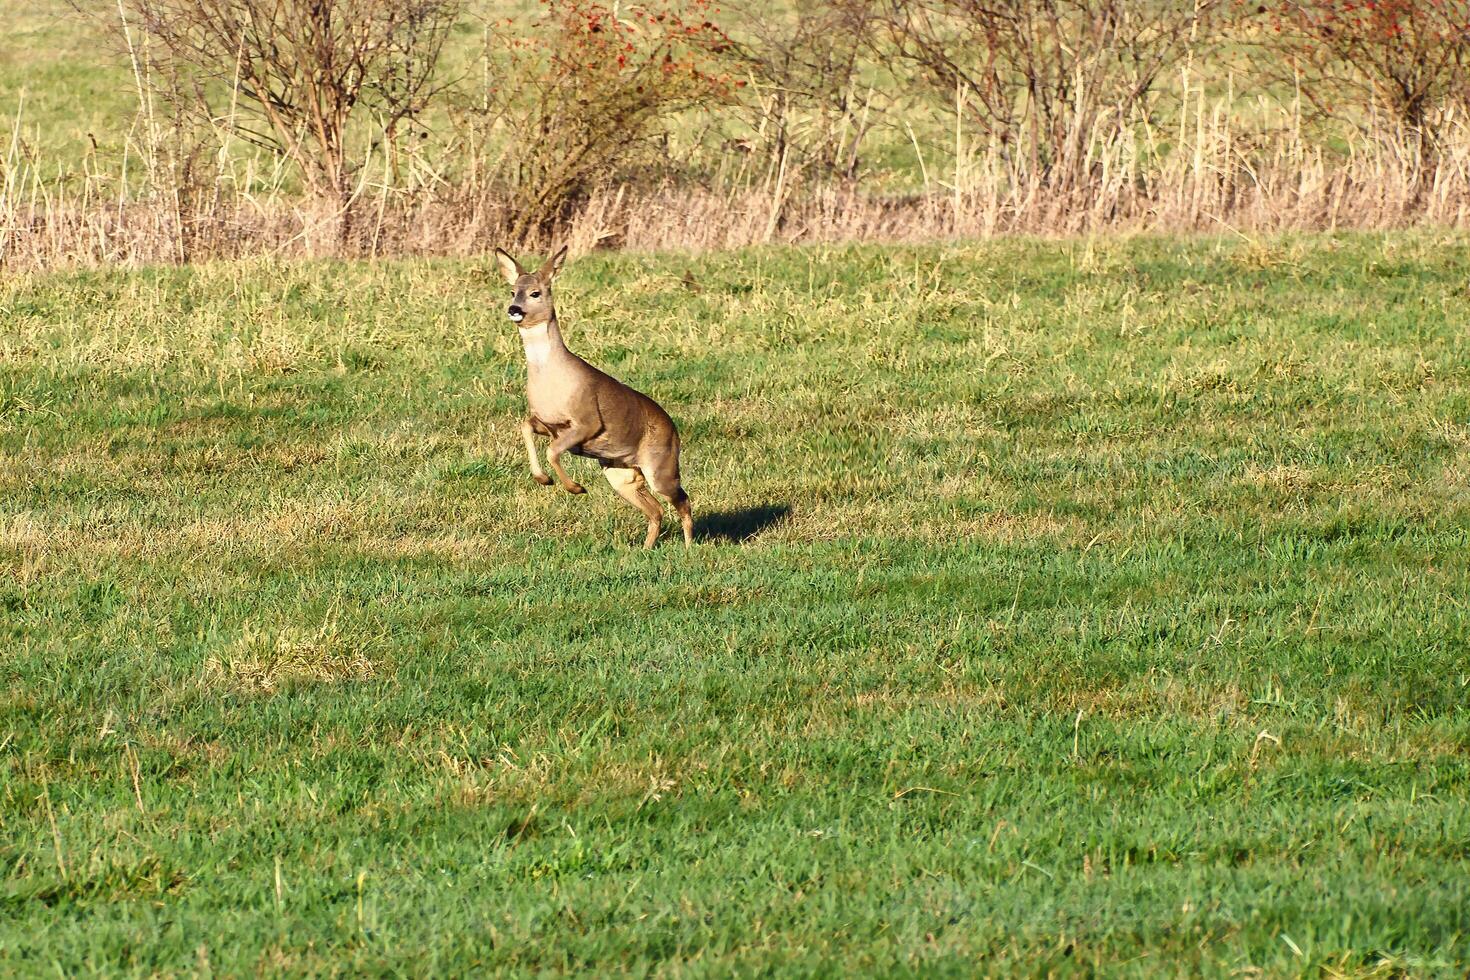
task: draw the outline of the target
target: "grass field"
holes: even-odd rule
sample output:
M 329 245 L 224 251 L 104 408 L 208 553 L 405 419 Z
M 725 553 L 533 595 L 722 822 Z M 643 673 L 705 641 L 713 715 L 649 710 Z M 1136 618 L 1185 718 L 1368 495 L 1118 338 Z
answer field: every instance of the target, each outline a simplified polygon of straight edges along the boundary
M 489 263 L 241 264 L 7 278 L 0 292 L 0 974 L 649 972 L 674 975 L 1053 972 L 1463 975 L 1470 964 L 1470 291 L 1470 237 L 1415 235 L 747 251 L 686 259 L 618 254 L 573 261 L 558 287 L 570 345 L 662 400 L 680 424 L 701 541 L 640 552 L 641 519 L 597 480 L 580 499 L 531 483 L 516 436 L 524 364 Z

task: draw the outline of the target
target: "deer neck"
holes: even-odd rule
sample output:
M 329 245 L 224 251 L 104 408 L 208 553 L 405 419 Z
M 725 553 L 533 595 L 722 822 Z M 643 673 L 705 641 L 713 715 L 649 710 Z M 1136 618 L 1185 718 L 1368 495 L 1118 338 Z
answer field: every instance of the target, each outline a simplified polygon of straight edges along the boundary
M 535 371 L 545 367 L 560 355 L 567 353 L 567 349 L 563 343 L 556 317 L 553 315 L 549 320 L 535 326 L 519 328 L 519 332 L 524 346 L 527 363 L 530 370 Z

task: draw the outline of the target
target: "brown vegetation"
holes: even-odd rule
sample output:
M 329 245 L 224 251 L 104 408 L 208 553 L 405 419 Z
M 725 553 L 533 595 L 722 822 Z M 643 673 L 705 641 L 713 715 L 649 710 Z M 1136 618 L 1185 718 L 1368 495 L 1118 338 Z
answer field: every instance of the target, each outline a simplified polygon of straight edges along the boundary
M 650 0 L 642 5 L 546 0 L 529 15 L 486 20 L 456 0 L 122 0 L 106 23 L 133 66 L 140 108 L 122 170 L 112 181 L 54 181 L 55 162 L 36 158 L 16 126 L 0 154 L 0 267 L 162 262 L 259 253 L 352 255 L 477 253 L 500 241 L 539 248 L 555 237 L 576 247 L 711 248 L 770 242 L 1137 230 L 1248 230 L 1458 224 L 1470 213 L 1469 3 L 1408 0 L 1161 4 L 1067 0 L 824 0 L 778 16 L 762 5 L 722 9 L 708 0 Z M 476 25 L 453 41 L 467 48 L 451 70 L 440 59 L 454 23 Z

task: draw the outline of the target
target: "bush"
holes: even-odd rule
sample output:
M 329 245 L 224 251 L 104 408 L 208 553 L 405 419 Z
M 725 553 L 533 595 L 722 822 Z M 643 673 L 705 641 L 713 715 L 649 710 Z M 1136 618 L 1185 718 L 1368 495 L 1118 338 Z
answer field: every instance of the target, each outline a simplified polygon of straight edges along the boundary
M 1460 0 L 1278 0 L 1255 9 L 1266 18 L 1264 44 L 1271 56 L 1278 56 L 1300 81 L 1302 94 L 1327 115 L 1348 121 L 1373 135 L 1382 133 L 1373 116 L 1382 113 L 1405 137 L 1422 160 L 1435 155 L 1446 120 L 1456 107 L 1463 106 L 1470 83 L 1470 4 Z
M 600 185 L 623 176 L 645 156 L 660 154 L 661 140 L 673 120 L 687 110 L 727 103 L 745 82 L 731 75 L 738 57 L 731 39 L 709 18 L 714 14 L 710 0 L 693 0 L 612 7 L 593 0 L 546 0 L 544 14 L 531 20 L 507 19 L 492 26 L 487 57 L 494 81 L 468 118 L 482 129 L 477 138 L 499 142 L 500 159 L 497 171 L 516 216 L 512 237 L 556 225 Z

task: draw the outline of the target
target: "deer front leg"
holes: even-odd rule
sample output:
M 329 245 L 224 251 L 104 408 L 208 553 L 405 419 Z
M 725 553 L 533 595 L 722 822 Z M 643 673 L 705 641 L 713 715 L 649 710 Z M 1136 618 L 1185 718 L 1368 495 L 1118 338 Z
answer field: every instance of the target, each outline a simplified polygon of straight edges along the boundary
M 562 431 L 553 437 L 547 452 L 547 461 L 566 491 L 573 494 L 581 494 L 586 492 L 584 487 L 577 483 L 568 476 L 561 465 L 560 458 L 562 454 L 579 446 L 594 433 L 589 430 L 573 426 Z
M 522 421 L 520 430 L 528 457 L 531 473 L 536 482 L 544 486 L 550 486 L 553 481 L 544 471 L 539 460 L 534 439 L 536 432 L 531 420 L 527 418 Z

